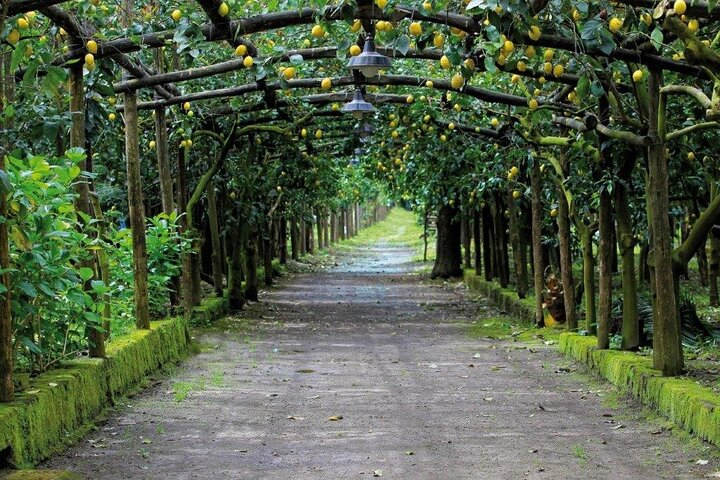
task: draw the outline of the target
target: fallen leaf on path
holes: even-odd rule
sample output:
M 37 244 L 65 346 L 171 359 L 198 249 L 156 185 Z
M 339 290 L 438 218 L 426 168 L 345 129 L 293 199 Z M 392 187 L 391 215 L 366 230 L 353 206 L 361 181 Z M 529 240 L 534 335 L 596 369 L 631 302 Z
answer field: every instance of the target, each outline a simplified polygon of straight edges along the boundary
M 483 400 L 489 402 L 493 401 L 493 397 L 487 397 L 483 398 Z
M 710 462 L 708 460 L 700 459 L 695 463 L 698 465 L 706 465 Z
M 543 342 L 545 346 L 546 345 L 553 345 L 557 342 L 553 340 L 548 340 Z
M 619 429 L 625 428 L 626 427 L 622 424 L 618 424 L 618 425 L 612 427 L 612 429 L 616 430 Z
M 405 455 L 411 456 L 415 454 L 415 452 L 413 451 L 405 451 Z
M 375 469 L 377 470 L 373 470 L 373 476 L 376 477 L 380 477 L 384 474 L 383 473 L 382 469 Z
M 292 415 L 288 415 L 290 416 L 285 417 L 290 420 L 303 420 L 304 418 L 305 417 L 300 417 Z
M 57 387 L 58 385 L 57 383 L 51 382 L 47 384 L 51 387 Z
M 327 419 L 330 421 L 338 421 L 343 419 L 343 416 L 332 416 Z
M 438 365 L 435 363 L 430 363 L 428 367 L 429 368 L 434 369 L 438 368 Z
M 478 352 L 479 353 L 475 353 L 473 356 L 473 358 L 481 358 L 481 354 Z
M 720 478 L 720 471 L 719 471 L 707 475 L 708 478 Z

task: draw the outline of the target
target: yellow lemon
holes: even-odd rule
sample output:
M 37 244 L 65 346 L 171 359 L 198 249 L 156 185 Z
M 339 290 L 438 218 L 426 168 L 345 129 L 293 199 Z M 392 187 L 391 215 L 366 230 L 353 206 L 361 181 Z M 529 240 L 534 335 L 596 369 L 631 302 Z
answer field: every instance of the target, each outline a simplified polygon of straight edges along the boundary
M 422 33 L 422 25 L 418 22 L 412 22 L 409 27 L 409 33 L 414 36 L 420 36 Z
M 177 9 L 172 12 L 171 17 L 175 22 L 177 22 L 182 18 L 182 14 L 181 10 Z
M 384 9 L 386 6 L 388 2 L 387 0 L 375 0 L 375 4 L 381 9 Z
M 457 73 L 452 77 L 451 81 L 451 85 L 453 89 L 458 89 L 462 88 L 465 83 L 465 79 L 464 78 L 461 74 Z
M 149 144 L 149 148 L 154 150 L 156 147 L 156 142 L 154 141 L 150 141 Z
M 581 17 L 581 16 L 580 12 L 576 9 L 574 9 L 572 13 L 572 17 L 575 22 L 576 22 L 580 21 Z
M 20 40 L 21 36 L 20 32 L 16 29 L 12 29 L 9 33 L 6 39 L 11 45 L 15 45 Z
M 535 25 L 531 26 L 528 32 L 528 36 L 531 40 L 536 41 L 540 39 L 542 33 L 539 27 Z
M 117 117 L 115 113 L 111 113 L 108 115 L 108 119 L 111 121 L 117 120 L 116 119 Z
M 246 46 L 241 44 L 242 45 L 238 45 L 235 50 L 235 55 L 241 57 L 245 56 L 247 53 L 247 48 Z
M 325 29 L 320 25 L 314 25 L 311 31 L 312 35 L 316 38 L 322 38 L 325 34 Z
M 509 54 L 513 52 L 514 50 L 514 44 L 512 41 L 508 40 L 506 40 L 503 45 L 503 49 L 505 53 Z
M 553 67 L 553 75 L 557 77 L 558 77 L 564 74 L 564 66 L 560 64 L 558 64 Z
M 222 17 L 224 17 L 228 15 L 229 11 L 229 7 L 227 3 L 223 2 L 222 2 L 218 8 L 218 14 Z
M 445 39 L 444 35 L 440 33 L 436 33 L 433 38 L 433 43 L 435 47 L 439 49 L 443 48 L 445 40 Z
M 329 90 L 332 86 L 332 81 L 330 78 L 326 77 L 321 82 L 321 88 L 324 90 Z
M 475 62 L 472 58 L 468 58 L 463 62 L 466 68 L 471 71 L 474 71 L 476 66 Z
M 676 0 L 674 3 L 673 10 L 674 8 L 675 13 L 681 15 L 685 13 L 687 8 L 686 2 L 683 0 Z
M 246 56 L 243 61 L 243 65 L 247 68 L 249 68 L 253 66 L 254 62 L 254 60 L 252 56 Z
M 289 80 L 295 77 L 296 73 L 296 69 L 293 67 L 288 67 L 284 69 L 283 73 L 284 79 Z
M 451 65 L 449 58 L 445 55 L 443 55 L 440 60 L 440 64 L 443 69 L 448 69 L 452 66 Z
M 318 129 L 315 133 L 315 138 L 319 140 L 320 139 L 322 139 L 323 135 L 323 131 L 320 129 Z
M 93 66 L 95 63 L 95 59 L 93 54 L 91 53 L 87 53 L 84 58 L 85 64 L 89 66 Z
M 406 98 L 406 103 L 410 104 L 414 102 L 414 98 L 413 95 L 408 95 Z
M 641 70 L 637 70 L 633 72 L 632 77 L 634 82 L 641 82 L 644 77 L 644 72 Z
M 698 31 L 699 29 L 699 23 L 697 19 L 693 19 L 688 22 L 688 27 L 690 31 L 694 33 Z
M 98 46 L 97 42 L 93 40 L 89 40 L 86 44 L 86 47 L 87 51 L 93 54 L 96 54 L 98 50 Z
M 527 66 L 525 62 L 523 61 L 518 61 L 516 65 L 518 71 L 523 72 L 525 72 L 527 68 Z
M 609 25 L 609 29 L 612 33 L 616 33 L 620 31 L 622 29 L 623 25 L 623 20 L 622 20 L 618 18 L 614 17 L 610 20 Z
M 353 45 L 349 48 L 349 52 L 351 56 L 356 56 L 360 54 L 361 52 L 361 48 L 357 45 Z
M 514 84 L 518 84 L 520 80 L 520 75 L 514 74 L 511 78 L 511 82 Z
M 29 27 L 29 23 L 27 19 L 24 17 L 20 17 L 17 21 L 17 27 L 20 29 L 26 29 Z
M 307 129 L 303 128 L 301 131 L 301 135 L 304 139 L 306 137 L 308 132 L 307 133 Z
M 528 105 L 531 110 L 535 110 L 537 109 L 539 105 L 537 100 L 533 98 L 528 102 Z
M 528 46 L 525 50 L 525 54 L 528 58 L 532 58 L 535 56 L 536 52 L 535 48 L 532 46 Z
M 425 84 L 426 87 L 428 88 L 432 88 L 434 87 L 434 83 L 430 80 L 427 80 Z
M 350 28 L 351 32 L 355 33 L 359 32 L 362 26 L 362 24 L 360 20 L 356 19 Z
M 553 49 L 546 49 L 544 52 L 544 58 L 545 62 L 550 62 L 553 58 L 555 53 Z

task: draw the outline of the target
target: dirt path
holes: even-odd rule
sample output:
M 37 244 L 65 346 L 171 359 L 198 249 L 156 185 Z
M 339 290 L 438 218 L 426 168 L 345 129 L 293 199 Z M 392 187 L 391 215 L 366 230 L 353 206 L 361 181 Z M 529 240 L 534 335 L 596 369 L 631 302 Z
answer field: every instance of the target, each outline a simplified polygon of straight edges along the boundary
M 374 477 L 412 479 L 678 479 L 703 478 L 717 470 L 713 451 L 674 436 L 651 422 L 642 421 L 612 407 L 618 400 L 611 390 L 569 370 L 551 347 L 533 347 L 496 340 L 470 340 L 463 331 L 474 318 L 498 314 L 492 308 L 469 301 L 463 288 L 425 282 L 413 269 L 411 250 L 378 244 L 343 260 L 333 271 L 295 276 L 262 295 L 261 303 L 199 335 L 204 350 L 147 392 L 132 399 L 81 444 L 44 466 L 78 472 L 89 479 L 330 479 Z M 708 465 L 696 465 L 698 458 L 711 460 Z

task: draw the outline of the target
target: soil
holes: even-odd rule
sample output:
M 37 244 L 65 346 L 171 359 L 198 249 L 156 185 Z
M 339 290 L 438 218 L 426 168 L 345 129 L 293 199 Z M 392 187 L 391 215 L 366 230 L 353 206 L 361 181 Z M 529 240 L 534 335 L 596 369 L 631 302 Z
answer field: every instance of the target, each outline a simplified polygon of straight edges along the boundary
M 143 393 L 124 402 L 105 424 L 75 447 L 47 462 L 43 467 L 74 471 L 89 479 L 326 479 L 383 477 L 393 479 L 689 479 L 710 477 L 718 468 L 717 450 L 668 430 L 610 388 L 557 355 L 554 346 L 489 339 L 471 339 L 465 330 L 477 318 L 497 316 L 500 312 L 484 302 L 474 302 L 460 283 L 430 282 L 412 261 L 414 250 L 379 243 L 339 259 L 337 267 L 283 278 L 278 286 L 261 292 L 260 302 L 206 330 L 194 332 L 202 350 Z

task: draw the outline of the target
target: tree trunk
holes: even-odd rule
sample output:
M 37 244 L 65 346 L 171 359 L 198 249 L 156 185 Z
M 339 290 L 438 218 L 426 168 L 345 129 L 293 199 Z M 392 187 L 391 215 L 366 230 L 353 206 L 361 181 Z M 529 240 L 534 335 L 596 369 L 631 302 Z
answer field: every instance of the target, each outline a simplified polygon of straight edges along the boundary
M 221 244 L 218 220 L 218 215 L 214 182 L 211 180 L 206 187 L 207 191 L 208 213 L 210 230 L 211 244 L 211 254 L 213 281 L 216 296 L 221 297 L 224 295 L 223 288 L 224 281 L 223 277 Z
M 522 264 L 524 255 L 520 254 L 522 249 L 519 230 L 518 205 L 518 201 L 512 197 L 513 191 L 511 188 L 508 194 L 508 207 L 510 215 L 509 220 L 510 241 L 513 253 L 513 262 L 516 279 L 516 291 L 520 299 L 526 298 L 527 293 L 527 285 L 523 280 Z
M 616 211 L 617 233 L 622 264 L 622 299 L 623 303 L 622 320 L 622 349 L 627 350 L 634 350 L 640 347 L 640 336 L 642 327 L 638 316 L 637 286 L 635 274 L 635 239 L 632 232 L 632 220 L 629 205 L 629 194 L 626 182 L 618 180 L 615 184 L 615 193 L 616 197 L 615 206 Z
M 474 258 L 475 272 L 476 276 L 480 276 L 482 273 L 481 229 L 481 216 L 479 210 L 475 209 L 473 215 L 473 230 L 474 252 Z
M 595 262 L 592 247 L 592 230 L 584 225 L 578 232 L 581 242 L 581 247 L 583 255 L 583 274 L 584 290 L 585 312 L 585 328 L 589 334 L 594 334 L 596 330 L 595 283 Z
M 278 233 L 279 241 L 279 261 L 281 265 L 285 265 L 287 262 L 287 220 L 285 216 L 281 216 L 279 223 L 279 229 Z
M 609 348 L 609 331 L 612 320 L 612 256 L 611 249 L 615 248 L 612 242 L 612 204 L 609 192 L 605 189 L 600 192 L 599 219 L 599 245 L 598 252 L 599 274 L 599 304 L 598 313 L 597 346 L 600 350 Z
M 472 267 L 471 258 L 471 250 L 472 232 L 470 224 L 470 218 L 468 213 L 464 211 L 461 215 L 462 222 L 461 227 L 462 239 L 464 258 L 464 268 L 468 269 Z
M 0 402 L 11 402 L 14 398 L 13 370 L 14 366 L 13 347 L 13 329 L 11 299 L 11 289 L 9 270 L 10 264 L 9 241 L 7 222 L 3 220 L 0 224 L 0 267 L 2 271 L 0 275 L 0 280 L 7 290 L 0 294 Z M 11 105 L 14 98 L 14 84 L 13 73 L 10 68 L 12 53 L 7 52 L 0 59 L 0 113 L 6 105 Z M 11 137 L 3 131 L 11 125 L 0 123 L 0 148 L 9 150 L 11 146 Z M 4 220 L 8 218 L 7 192 L 0 192 L 0 215 Z M 5 154 L 0 154 L 0 169 L 4 174 L 6 170 Z
M 559 244 L 560 250 L 560 266 L 563 289 L 563 296 L 567 330 L 572 331 L 578 331 L 578 325 L 575 301 L 571 238 L 569 214 L 569 206 L 563 189 L 559 186 L 558 191 L 558 214 L 557 219 Z M 566 158 L 564 154 L 561 163 L 566 164 Z
M 462 266 L 460 232 L 460 222 L 457 221 L 458 209 L 445 204 L 440 209 L 437 218 L 437 234 L 436 257 L 433 269 L 431 273 L 431 278 L 447 278 L 462 276 Z
M 653 341 L 653 361 L 655 368 L 662 371 L 665 376 L 679 375 L 683 368 L 683 355 L 674 284 L 677 279 L 673 271 L 672 250 L 672 233 L 668 219 L 669 206 L 668 189 L 668 169 L 665 148 L 665 108 L 660 93 L 662 82 L 662 72 L 651 68 L 648 86 L 650 103 L 648 129 L 652 142 L 648 149 L 649 184 L 647 190 L 648 203 L 652 219 L 652 263 L 655 280 L 655 289 L 654 293 L 656 314 L 654 318 Z
M 544 267 L 542 260 L 542 202 L 541 204 L 542 191 L 540 165 L 539 160 L 534 158 L 531 172 L 531 189 L 532 193 L 531 210 L 532 239 L 534 291 L 535 299 L 535 321 L 536 325 L 544 325 L 543 314 Z
M 249 225 L 244 225 L 243 243 L 245 246 L 245 274 L 246 278 L 245 289 L 245 298 L 249 301 L 258 301 L 258 289 L 257 266 L 257 247 L 255 235 L 251 234 L 249 231 Z
M 242 235 L 240 225 L 240 221 L 236 219 L 236 223 L 231 227 L 232 236 L 235 241 L 229 242 L 232 249 L 231 258 L 229 263 L 228 286 L 228 297 L 229 307 L 231 311 L 238 311 L 242 309 L 245 303 L 245 298 L 242 287 L 243 273 L 243 251 L 244 246 L 242 242 Z
M 494 244 L 492 232 L 493 224 L 493 220 L 491 210 L 488 206 L 483 206 L 482 211 L 483 240 L 484 250 L 483 248 L 484 273 L 484 277 L 487 282 L 492 281 L 495 276 L 494 249 Z
M 273 223 L 270 221 L 268 227 L 270 231 L 262 238 L 263 246 L 264 281 L 265 286 L 273 286 L 273 267 L 272 263 L 273 257 L 273 244 L 272 240 L 274 235 L 273 228 Z

